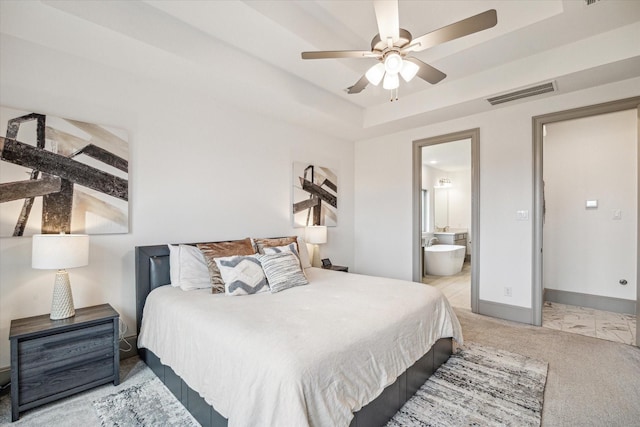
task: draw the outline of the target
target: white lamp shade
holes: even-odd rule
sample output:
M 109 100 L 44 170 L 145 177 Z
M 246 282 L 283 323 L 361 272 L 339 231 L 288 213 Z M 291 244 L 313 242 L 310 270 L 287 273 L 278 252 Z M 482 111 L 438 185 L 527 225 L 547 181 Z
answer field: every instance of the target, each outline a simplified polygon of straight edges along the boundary
M 32 237 L 32 268 L 37 269 L 63 269 L 79 267 L 88 265 L 89 255 L 89 236 L 82 234 L 39 234 Z
M 385 65 L 381 62 L 371 67 L 368 71 L 367 71 L 365 75 L 368 81 L 372 84 L 376 86 L 381 82 L 384 76 L 385 72 Z
M 307 226 L 306 229 L 306 242 L 313 244 L 323 244 L 327 242 L 327 226 Z
M 405 60 L 404 62 L 403 60 L 403 65 L 401 70 L 400 73 L 404 80 L 407 82 L 411 81 L 416 75 L 419 69 L 418 65 L 410 61 Z
M 395 89 L 399 87 L 399 79 L 397 74 L 394 74 L 386 73 L 384 79 L 383 84 L 383 88 L 389 90 Z

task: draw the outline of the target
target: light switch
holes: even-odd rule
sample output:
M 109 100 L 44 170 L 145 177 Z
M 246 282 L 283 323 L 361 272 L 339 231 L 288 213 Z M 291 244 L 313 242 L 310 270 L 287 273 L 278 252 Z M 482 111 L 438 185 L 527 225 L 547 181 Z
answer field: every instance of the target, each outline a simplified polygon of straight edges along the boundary
M 598 207 L 598 201 L 596 200 L 587 200 L 586 203 L 585 207 L 588 209 L 594 209 Z
M 527 210 L 518 210 L 516 213 L 516 219 L 521 221 L 528 220 L 529 218 L 529 211 Z
M 621 220 L 622 218 L 621 210 L 620 209 L 616 209 L 614 210 L 613 211 L 613 220 Z

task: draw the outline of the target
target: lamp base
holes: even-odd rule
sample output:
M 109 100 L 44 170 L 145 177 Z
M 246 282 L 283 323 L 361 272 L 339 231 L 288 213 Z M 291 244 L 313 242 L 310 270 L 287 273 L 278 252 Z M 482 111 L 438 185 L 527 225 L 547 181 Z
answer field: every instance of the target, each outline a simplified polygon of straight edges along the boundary
M 313 246 L 312 265 L 314 267 L 320 267 L 321 265 L 320 250 L 319 245 L 315 244 Z
M 66 319 L 75 315 L 72 293 L 68 273 L 64 270 L 58 270 L 55 280 L 52 303 L 50 318 L 52 320 Z

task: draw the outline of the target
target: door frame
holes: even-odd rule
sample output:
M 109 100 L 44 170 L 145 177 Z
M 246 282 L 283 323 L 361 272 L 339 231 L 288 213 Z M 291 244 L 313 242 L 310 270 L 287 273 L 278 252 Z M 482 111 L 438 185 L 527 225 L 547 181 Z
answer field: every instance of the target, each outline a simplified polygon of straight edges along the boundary
M 480 235 L 480 154 L 479 150 L 480 136 L 480 128 L 471 129 L 413 141 L 413 189 L 412 194 L 413 210 L 412 249 L 413 281 L 422 282 L 423 263 L 421 233 L 421 200 L 422 178 L 422 147 L 467 139 L 471 139 L 471 229 L 469 234 L 471 250 L 471 306 L 472 312 L 477 313 L 479 309 Z
M 533 325 L 542 326 L 543 288 L 543 168 L 543 126 L 547 124 L 627 110 L 637 109 L 638 117 L 638 170 L 637 174 L 638 184 L 638 209 L 636 250 L 640 251 L 638 244 L 640 240 L 640 97 L 633 97 L 609 102 L 536 116 L 532 118 L 533 144 L 533 207 L 532 290 L 532 305 Z M 636 281 L 637 285 L 636 308 L 637 318 L 640 318 L 640 267 L 636 264 Z M 640 329 L 637 329 L 636 343 L 640 346 Z

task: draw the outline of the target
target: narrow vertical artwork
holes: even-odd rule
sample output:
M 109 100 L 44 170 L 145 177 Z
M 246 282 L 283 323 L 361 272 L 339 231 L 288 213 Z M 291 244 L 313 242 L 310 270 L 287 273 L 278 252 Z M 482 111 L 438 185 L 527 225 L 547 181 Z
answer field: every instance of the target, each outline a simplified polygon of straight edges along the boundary
M 123 130 L 64 118 L 0 107 L 0 136 L 0 162 L 0 237 L 55 233 L 111 234 L 128 232 L 128 137 Z
M 293 162 L 292 215 L 294 227 L 303 227 L 311 225 L 337 226 L 338 201 L 338 178 L 336 170 L 331 168 L 303 162 Z

